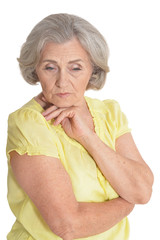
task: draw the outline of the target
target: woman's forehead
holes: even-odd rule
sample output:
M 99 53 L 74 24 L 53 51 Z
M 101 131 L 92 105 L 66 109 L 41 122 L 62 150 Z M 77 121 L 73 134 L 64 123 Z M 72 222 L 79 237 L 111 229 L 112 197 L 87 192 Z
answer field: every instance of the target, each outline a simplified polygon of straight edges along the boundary
M 73 39 L 71 40 L 60 44 L 52 42 L 47 43 L 44 48 L 41 54 L 41 60 L 42 62 L 47 61 L 49 60 L 53 62 L 57 62 L 61 60 L 72 63 L 73 62 L 85 62 L 89 60 L 89 56 L 87 52 L 81 45 L 77 39 Z

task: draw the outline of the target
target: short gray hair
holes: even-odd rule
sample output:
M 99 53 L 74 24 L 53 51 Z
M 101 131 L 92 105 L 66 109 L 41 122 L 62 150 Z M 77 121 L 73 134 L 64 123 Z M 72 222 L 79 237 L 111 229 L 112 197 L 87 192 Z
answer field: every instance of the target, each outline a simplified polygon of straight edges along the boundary
M 18 60 L 21 72 L 23 77 L 27 82 L 31 84 L 35 84 L 39 81 L 36 72 L 36 67 L 39 62 L 40 58 L 41 52 L 47 42 L 62 43 L 71 40 L 74 36 L 78 39 L 82 46 L 88 53 L 90 57 L 91 62 L 93 66 L 93 72 L 88 84 L 87 89 L 93 89 L 97 90 L 103 87 L 106 79 L 106 75 L 109 71 L 108 62 L 109 51 L 108 46 L 104 38 L 100 32 L 92 25 L 87 21 L 77 16 L 63 13 L 64 14 L 52 14 L 45 18 L 36 25 L 31 32 L 27 38 L 21 49 L 20 56 Z

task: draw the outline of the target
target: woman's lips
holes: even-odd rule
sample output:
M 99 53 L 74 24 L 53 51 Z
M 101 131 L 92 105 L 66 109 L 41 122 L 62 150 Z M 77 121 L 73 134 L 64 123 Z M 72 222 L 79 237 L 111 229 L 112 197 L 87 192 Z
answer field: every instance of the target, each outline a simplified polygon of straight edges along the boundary
M 71 93 L 57 93 L 56 95 L 59 97 L 64 98 L 68 97 L 70 94 Z

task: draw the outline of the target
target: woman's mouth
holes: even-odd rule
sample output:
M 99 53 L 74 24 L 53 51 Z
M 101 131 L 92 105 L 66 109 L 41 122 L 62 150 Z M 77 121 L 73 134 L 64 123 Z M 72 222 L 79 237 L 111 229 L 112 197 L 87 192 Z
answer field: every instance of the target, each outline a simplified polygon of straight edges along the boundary
M 65 98 L 69 96 L 71 94 L 67 92 L 65 93 L 57 93 L 56 95 L 61 98 Z

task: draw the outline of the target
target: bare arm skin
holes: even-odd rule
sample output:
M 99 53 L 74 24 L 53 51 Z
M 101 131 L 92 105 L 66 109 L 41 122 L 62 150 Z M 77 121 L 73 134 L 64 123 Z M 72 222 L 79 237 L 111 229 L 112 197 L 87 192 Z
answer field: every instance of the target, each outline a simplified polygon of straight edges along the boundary
M 87 150 L 92 156 L 101 170 L 104 175 L 118 194 L 123 198 L 129 202 L 136 204 L 144 204 L 148 202 L 151 196 L 152 190 L 153 179 L 153 175 L 150 169 L 144 161 L 141 156 L 136 146 L 132 137 L 131 133 L 127 133 L 119 137 L 116 141 L 116 152 L 103 143 L 96 134 L 89 135 L 81 140 L 81 143 Z
M 119 198 L 106 202 L 98 203 L 77 202 L 74 195 L 70 178 L 59 159 L 43 156 L 31 156 L 25 155 L 21 156 L 15 152 L 11 152 L 11 165 L 17 181 L 34 203 L 39 210 L 42 216 L 52 231 L 63 239 L 66 240 L 73 240 L 71 239 L 86 237 L 101 233 L 109 229 L 121 220 L 131 212 L 134 206 L 134 205 L 119 197 Z

